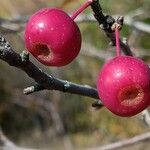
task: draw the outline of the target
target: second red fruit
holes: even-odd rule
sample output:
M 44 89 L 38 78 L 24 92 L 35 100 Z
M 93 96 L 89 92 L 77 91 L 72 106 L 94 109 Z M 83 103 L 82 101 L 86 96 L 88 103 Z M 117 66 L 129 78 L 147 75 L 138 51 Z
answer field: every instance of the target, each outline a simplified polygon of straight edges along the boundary
M 49 66 L 63 66 L 69 64 L 78 54 L 80 50 L 81 46 L 81 34 L 79 29 L 77 25 L 70 16 L 63 11 L 55 8 L 46 8 L 37 12 L 32 16 L 31 17 L 28 22 L 25 29 L 25 41 L 26 47 L 33 56 L 43 64 Z
M 136 115 L 145 109 L 150 106 L 150 69 L 147 64 L 146 64 L 141 60 L 137 58 L 129 56 L 119 56 L 107 62 L 103 67 L 98 77 L 97 86 L 99 96 L 104 105 L 112 112 L 117 115 L 125 117 Z

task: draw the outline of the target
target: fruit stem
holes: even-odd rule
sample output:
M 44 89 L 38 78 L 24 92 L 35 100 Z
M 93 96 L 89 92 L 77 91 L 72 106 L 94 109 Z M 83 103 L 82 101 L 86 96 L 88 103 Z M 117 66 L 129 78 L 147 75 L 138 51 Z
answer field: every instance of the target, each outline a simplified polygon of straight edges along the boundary
M 71 17 L 73 20 L 81 13 L 83 12 L 81 11 L 83 11 L 93 3 L 93 0 L 87 0 L 84 4 L 73 13 Z
M 119 39 L 120 36 L 118 27 L 116 26 L 115 30 L 115 34 L 116 44 L 116 55 L 119 56 L 121 55 L 120 46 L 120 37 Z

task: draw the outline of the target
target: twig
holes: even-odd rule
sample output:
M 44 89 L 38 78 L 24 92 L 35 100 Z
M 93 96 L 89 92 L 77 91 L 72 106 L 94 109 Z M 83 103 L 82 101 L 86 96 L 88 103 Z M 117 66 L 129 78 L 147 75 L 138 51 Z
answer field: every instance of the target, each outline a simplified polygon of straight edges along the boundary
M 142 32 L 147 33 L 149 34 L 150 32 L 150 25 L 145 23 L 141 21 L 137 21 L 133 18 L 137 15 L 143 14 L 143 11 L 137 10 L 139 12 L 135 13 L 133 11 L 134 15 L 132 14 L 128 14 L 124 16 L 125 20 L 124 19 L 124 24 L 125 24 L 134 28 Z M 96 22 L 96 20 L 92 14 L 87 14 L 89 15 L 85 14 L 81 14 L 76 20 L 78 23 L 87 22 Z M 115 18 L 119 15 L 113 15 L 113 18 Z
M 104 30 L 107 36 L 111 41 L 114 46 L 115 44 L 115 36 L 113 30 L 112 32 L 112 27 L 115 22 L 120 21 L 119 19 L 121 18 L 119 16 L 118 20 L 115 21 L 115 20 L 112 16 L 106 15 L 103 14 L 101 6 L 99 2 L 99 0 L 94 0 L 94 1 L 91 5 L 91 7 L 94 13 L 94 15 L 100 26 L 100 28 Z M 123 51 L 126 55 L 132 56 L 134 54 L 131 51 L 130 47 L 127 44 L 123 43 L 120 39 L 120 45 Z
M 140 21 L 135 21 L 130 17 L 132 16 L 127 16 L 129 15 L 123 17 L 126 19 L 124 20 L 124 24 L 128 25 L 136 29 L 145 33 L 150 33 L 150 25 Z M 76 20 L 78 23 L 87 22 L 96 22 L 95 18 L 90 14 L 88 15 L 83 14 L 79 16 Z M 114 17 L 116 17 L 115 15 Z
M 145 133 L 140 135 L 138 135 L 132 138 L 130 138 L 126 140 L 119 141 L 108 145 L 105 145 L 101 147 L 91 148 L 85 150 L 115 150 L 129 146 L 136 144 L 140 142 L 147 141 L 145 140 L 150 140 L 150 132 Z
M 38 84 L 35 86 L 31 88 L 27 88 L 27 89 L 23 91 L 27 94 L 32 92 L 36 90 L 33 89 L 37 89 L 39 88 L 51 90 L 56 90 L 69 93 L 76 94 L 84 96 L 93 97 L 91 98 L 99 99 L 98 94 L 96 89 L 90 86 L 86 85 L 82 85 L 76 84 L 71 82 L 58 79 L 51 76 L 44 72 L 33 64 L 29 59 L 28 53 L 24 52 L 20 55 L 13 51 L 13 50 L 10 45 L 5 39 L 5 38 L 1 36 L 0 39 L 0 59 L 1 59 L 6 62 L 11 66 L 17 67 L 18 68 L 22 70 L 30 77 L 35 80 Z

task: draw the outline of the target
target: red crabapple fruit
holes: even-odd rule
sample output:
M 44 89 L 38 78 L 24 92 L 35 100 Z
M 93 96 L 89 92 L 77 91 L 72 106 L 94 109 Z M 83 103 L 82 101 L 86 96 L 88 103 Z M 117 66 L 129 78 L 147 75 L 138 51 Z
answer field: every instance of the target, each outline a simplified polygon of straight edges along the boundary
M 93 0 L 87 0 L 80 8 L 75 11 L 71 17 L 68 14 L 61 10 L 56 8 L 46 8 L 42 9 L 31 16 L 26 26 L 25 31 L 25 43 L 26 47 L 31 54 L 39 61 L 43 64 L 49 66 L 63 66 L 68 64 L 75 59 L 79 52 L 81 47 L 81 34 L 79 29 L 77 25 L 74 21 L 75 18 L 84 10 L 93 3 Z
M 80 50 L 81 44 L 81 36 L 80 31 L 77 25 L 68 14 L 67 15 L 64 11 L 54 8 L 45 8 L 41 10 L 32 15 L 28 22 L 26 26 L 25 33 L 25 41 L 26 47 L 31 54 L 39 61 L 43 64 L 49 66 L 63 66 L 71 62 L 78 54 Z
M 112 112 L 117 115 L 124 117 L 127 117 L 135 115 L 139 113 L 145 109 L 150 106 L 150 69 L 147 64 L 146 64 L 141 60 L 137 58 L 129 56 L 118 56 L 107 62 L 103 67 L 99 74 L 97 84 L 97 88 L 99 96 L 104 105 Z

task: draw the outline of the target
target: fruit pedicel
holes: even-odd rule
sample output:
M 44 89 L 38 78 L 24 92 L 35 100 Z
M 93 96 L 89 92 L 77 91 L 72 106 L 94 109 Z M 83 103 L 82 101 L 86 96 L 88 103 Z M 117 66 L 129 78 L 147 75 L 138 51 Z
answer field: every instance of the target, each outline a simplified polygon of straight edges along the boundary
M 74 21 L 75 18 L 93 2 L 93 0 L 88 0 L 76 11 L 75 11 L 71 17 L 65 12 L 62 10 L 55 8 L 44 8 L 40 10 L 31 16 L 26 26 L 25 31 L 25 44 L 28 51 L 40 62 L 45 65 L 50 66 L 57 66 L 57 67 L 66 65 L 73 61 L 75 59 L 79 52 L 81 47 L 81 34 L 79 28 L 75 22 Z
M 121 56 L 120 52 L 119 37 L 119 31 L 117 27 L 116 27 L 115 31 L 116 39 L 116 50 L 117 56 L 106 63 L 102 68 L 98 76 L 97 84 L 97 88 L 99 96 L 104 105 L 107 108 L 113 113 L 119 116 L 126 117 L 132 116 L 137 114 L 139 113 L 148 107 L 149 107 L 150 103 L 150 69 L 148 65 L 143 61 L 140 59 L 130 56 Z

